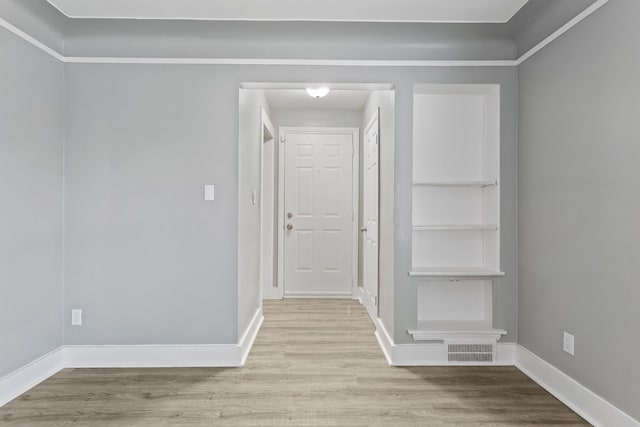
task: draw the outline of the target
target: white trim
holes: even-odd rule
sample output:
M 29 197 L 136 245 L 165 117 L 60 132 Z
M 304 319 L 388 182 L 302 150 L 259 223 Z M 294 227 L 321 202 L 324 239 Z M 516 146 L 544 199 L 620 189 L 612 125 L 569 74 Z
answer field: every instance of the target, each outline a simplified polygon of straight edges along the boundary
M 274 157 L 273 171 L 277 171 L 278 157 L 277 159 L 278 147 L 278 137 L 275 131 L 275 128 L 264 107 L 260 105 L 260 188 L 260 246 L 261 250 L 260 261 L 260 300 L 271 299 L 282 299 L 283 295 L 282 289 L 276 278 L 276 283 L 269 282 L 264 283 L 263 273 L 265 268 L 264 251 L 262 252 L 264 232 L 262 228 L 263 223 L 264 209 L 264 149 L 265 145 L 264 130 L 265 126 L 271 134 L 273 146 Z M 278 184 L 277 182 L 278 176 L 273 176 L 274 182 L 273 194 L 274 202 L 278 200 Z M 278 234 L 277 231 L 278 227 L 276 225 L 273 237 L 277 245 Z M 277 208 L 274 219 L 277 224 L 278 221 L 277 214 Z M 274 256 L 277 256 L 277 252 Z
M 359 150 L 360 140 L 360 128 L 353 127 L 281 126 L 278 130 L 279 151 L 278 166 L 278 257 L 278 287 L 282 290 L 284 298 L 353 298 L 359 280 L 358 257 L 359 227 L 358 219 L 359 213 L 359 176 L 360 154 Z M 341 292 L 299 292 L 287 293 L 284 280 L 285 236 L 285 151 L 286 137 L 287 133 L 308 134 L 318 133 L 336 135 L 351 135 L 353 152 L 352 159 L 352 209 L 353 213 L 352 230 L 352 262 L 351 273 L 352 283 L 349 291 Z
M 608 2 L 610 0 L 598 0 L 564 25 L 543 40 L 525 53 L 516 60 L 516 66 L 518 66 L 534 55 L 545 47 L 568 31 Z
M 198 4 L 192 0 L 180 8 L 174 6 L 171 2 L 158 0 L 146 3 L 139 0 L 129 7 L 124 3 L 116 4 L 110 11 L 95 1 L 85 0 L 82 5 L 62 1 L 46 0 L 50 5 L 68 18 L 84 20 L 98 19 L 109 20 L 158 20 L 213 21 L 232 22 L 236 21 L 257 22 L 306 22 L 387 23 L 449 23 L 504 24 L 510 21 L 522 8 L 528 0 L 503 0 L 499 2 L 495 0 L 491 4 L 485 5 L 478 10 L 458 4 L 452 8 L 445 6 L 448 1 L 436 0 L 402 0 L 395 4 L 395 10 L 391 12 L 383 7 L 384 1 L 365 2 L 343 1 L 324 1 L 320 13 L 311 8 L 306 8 L 302 11 L 283 1 L 271 2 L 268 8 L 260 8 L 264 3 L 259 0 L 246 0 L 238 5 L 230 4 L 217 4 L 207 7 L 206 2 Z M 364 11 L 364 6 L 370 6 Z
M 297 292 L 286 294 L 285 292 L 284 298 L 288 299 L 305 298 L 317 298 L 324 299 L 322 298 L 331 299 L 353 299 L 352 290 L 347 292 L 325 292 L 327 293 L 319 292 Z
M 362 67 L 512 67 L 518 65 L 516 60 L 387 60 L 345 60 L 323 59 L 279 59 L 257 58 L 166 58 L 158 57 L 154 58 L 140 57 L 66 57 L 64 62 L 71 63 L 127 64 L 179 64 L 202 65 L 263 65 L 286 66 L 339 66 Z
M 597 0 L 597 1 L 517 59 L 512 60 L 356 60 L 306 59 L 277 59 L 255 58 L 167 58 L 157 57 L 153 58 L 139 57 L 115 57 L 65 56 L 36 39 L 3 19 L 0 19 L 0 25 L 63 63 L 119 64 L 170 64 L 193 65 L 266 65 L 289 66 L 340 66 L 363 67 L 517 67 L 553 41 L 558 38 L 608 2 L 610 0 Z
M 64 351 L 65 366 L 71 368 L 138 367 L 238 367 L 243 366 L 263 322 L 262 309 L 258 308 L 251 322 L 240 339 L 238 344 L 169 345 L 77 345 L 65 346 Z
M 380 319 L 372 317 L 372 320 L 376 328 L 374 334 L 389 365 L 390 366 L 395 366 L 393 359 L 393 351 L 394 343 Z
M 378 315 L 377 305 L 375 307 L 373 300 L 367 297 L 367 295 L 364 290 L 364 286 L 355 286 L 353 297 L 359 301 L 361 305 L 363 305 L 366 310 L 368 314 L 372 319 Z
M 65 368 L 103 368 L 107 367 L 118 368 L 135 367 L 139 368 L 156 367 L 239 367 L 244 366 L 264 319 L 262 309 L 258 307 L 251 322 L 237 344 L 189 345 L 82 345 L 62 346 L 0 379 L 0 407 L 11 401 L 48 378 Z
M 331 83 L 323 82 L 321 86 L 325 86 L 331 90 L 341 90 L 364 91 L 385 90 L 387 91 L 394 90 L 395 85 L 391 83 Z M 280 89 L 305 89 L 309 87 L 309 83 L 301 82 L 263 82 L 249 81 L 249 82 L 240 82 L 240 88 L 245 89 L 263 89 L 267 90 Z
M 515 366 L 531 379 L 550 393 L 587 421 L 597 427 L 615 426 L 620 427 L 640 427 L 640 421 L 634 419 L 624 412 L 522 346 L 514 343 L 498 343 L 496 351 L 496 362 L 491 365 Z M 438 344 L 394 344 L 379 319 L 373 323 L 377 325 L 375 335 L 384 354 L 390 366 L 426 366 L 453 365 L 450 363 L 440 363 L 439 359 Z
M 240 353 L 240 362 L 239 366 L 244 366 L 257 337 L 259 331 L 264 321 L 263 311 L 262 307 L 259 307 L 247 328 L 239 341 L 238 345 Z
M 443 330 L 439 331 L 433 330 L 407 330 L 408 334 L 413 336 L 414 341 L 433 341 L 448 340 L 450 339 L 471 341 L 476 340 L 487 340 L 498 341 L 502 336 L 507 334 L 507 330 L 498 329 L 474 330 Z
M 52 48 L 46 45 L 40 41 L 5 20 L 0 18 L 0 26 L 6 29 L 19 37 L 53 57 L 58 60 L 62 62 L 66 62 L 65 57 Z
M 363 129 L 362 135 L 363 151 L 368 155 L 366 144 L 366 138 L 369 131 L 374 125 L 377 125 L 376 134 L 377 142 L 377 162 L 378 172 L 377 181 L 375 187 L 379 190 L 376 199 L 377 203 L 375 207 L 377 211 L 376 225 L 377 225 L 376 235 L 377 237 L 376 266 L 378 272 L 375 276 L 377 281 L 372 285 L 375 290 L 375 295 L 369 295 L 365 289 L 364 276 L 362 279 L 362 288 L 360 288 L 361 298 L 364 306 L 371 318 L 377 318 L 379 314 L 379 309 L 378 304 L 380 289 L 379 282 L 379 271 L 380 261 L 379 250 L 380 228 L 380 160 L 381 147 L 380 128 L 381 128 L 380 117 L 381 109 L 379 105 Z M 364 197 L 367 190 L 365 181 L 366 175 L 364 157 L 362 161 L 363 169 L 363 184 L 361 197 L 364 205 Z M 363 259 L 363 272 L 364 270 L 366 261 L 364 252 L 364 245 L 366 242 L 366 235 L 363 235 Z M 362 221 L 361 227 L 366 227 L 366 213 L 364 211 Z
M 0 407 L 21 395 L 40 383 L 58 372 L 65 367 L 63 347 L 61 347 L 47 354 L 42 356 L 21 368 L 1 378 L 0 379 Z
M 494 362 L 488 363 L 450 362 L 447 359 L 447 353 L 445 343 L 425 343 L 403 344 L 395 344 L 380 319 L 371 317 L 376 329 L 374 334 L 387 361 L 390 366 L 515 366 L 517 343 L 497 343 L 495 358 Z
M 351 298 L 355 293 L 360 280 L 359 269 L 359 230 L 360 226 L 359 221 L 360 181 L 360 128 L 353 128 L 352 151 L 352 237 L 352 275 Z
M 277 221 L 277 259 L 278 263 L 277 268 L 277 285 L 284 298 L 284 270 L 285 266 L 284 261 L 284 234 L 285 222 L 284 185 L 285 139 L 282 128 L 278 126 L 277 138 L 276 142 L 278 155 L 277 162 L 278 175 L 277 192 L 277 197 L 278 203 L 277 212 L 278 216 Z
M 449 362 L 445 343 L 425 343 L 423 344 L 392 344 L 392 366 L 514 366 L 515 362 L 514 357 L 516 344 L 512 343 L 496 343 L 496 356 L 494 362 Z
M 74 345 L 65 347 L 65 359 L 68 367 L 75 368 L 98 368 L 115 367 L 119 368 L 136 367 L 236 367 L 241 365 L 240 350 L 237 344 L 217 344 L 213 345 Z
M 11 401 L 64 368 L 107 367 L 228 366 L 242 366 L 247 356 L 241 357 L 241 363 L 225 365 L 212 363 L 212 357 L 220 357 L 223 353 L 219 351 L 224 348 L 228 357 L 233 352 L 236 356 L 245 354 L 252 345 L 263 320 L 262 312 L 259 308 L 238 345 L 212 345 L 190 346 L 173 345 L 161 346 L 73 346 L 61 347 L 43 356 L 0 379 L 0 407 Z M 640 427 L 640 423 L 521 345 L 498 343 L 497 350 L 498 365 L 514 365 L 534 381 L 586 420 L 596 426 Z M 376 331 L 375 335 L 390 366 L 424 365 L 420 359 L 435 353 L 431 345 L 394 344 L 381 321 L 375 318 Z
M 607 401 L 576 381 L 524 347 L 519 345 L 517 349 L 516 360 L 516 367 L 538 384 L 594 426 L 640 427 L 640 422 L 634 419 Z

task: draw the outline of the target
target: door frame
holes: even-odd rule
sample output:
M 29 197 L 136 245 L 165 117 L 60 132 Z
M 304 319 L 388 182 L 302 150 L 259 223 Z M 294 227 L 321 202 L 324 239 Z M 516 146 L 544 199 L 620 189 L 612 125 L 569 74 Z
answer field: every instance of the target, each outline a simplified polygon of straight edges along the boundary
M 284 204 L 285 194 L 285 154 L 286 134 L 293 132 L 298 133 L 351 134 L 353 138 L 352 173 L 352 277 L 351 295 L 336 296 L 342 298 L 355 298 L 359 279 L 358 263 L 359 245 L 359 200 L 360 194 L 359 189 L 360 143 L 360 128 L 352 127 L 290 127 L 284 126 L 278 128 L 278 245 L 278 287 L 281 291 L 284 299 L 284 270 L 285 208 Z M 330 296 L 305 296 L 305 298 L 330 298 Z
M 264 252 L 262 250 L 264 242 L 264 235 L 263 224 L 265 212 L 264 199 L 265 201 L 264 193 L 265 185 L 264 178 L 265 140 L 265 127 L 271 135 L 273 143 L 273 148 L 274 156 L 273 160 L 274 186 L 274 192 L 273 197 L 274 201 L 274 205 L 277 203 L 278 189 L 275 175 L 278 161 L 277 160 L 278 140 L 275 128 L 266 111 L 263 107 L 260 107 L 260 195 L 259 199 L 260 203 L 259 209 L 260 221 L 260 254 L 259 265 L 260 277 L 259 281 L 260 289 L 260 301 L 267 299 L 282 299 L 282 289 L 277 285 L 277 281 L 268 286 L 268 283 L 264 283 L 263 276 L 266 263 Z M 274 232 L 272 246 L 275 244 L 278 238 L 276 230 Z M 273 215 L 278 215 L 277 208 Z M 277 252 L 272 255 L 277 258 Z M 274 218 L 274 222 L 277 223 L 277 218 Z M 277 268 L 274 262 L 273 268 Z M 271 225 L 275 228 L 275 224 Z
M 380 265 L 380 153 L 380 145 L 381 141 L 380 134 L 380 116 L 381 112 L 379 106 L 368 121 L 366 126 L 363 130 L 363 151 L 366 151 L 366 135 L 369 129 L 377 122 L 378 153 L 378 202 L 376 207 L 377 211 L 377 237 L 378 241 L 377 262 L 377 267 L 376 282 L 374 285 L 376 294 L 373 306 L 367 295 L 365 291 L 365 282 L 359 290 L 360 300 L 372 318 L 378 318 L 379 314 L 380 278 L 379 279 Z M 366 170 L 363 162 L 363 205 L 364 203 L 364 194 L 366 190 L 364 186 L 366 177 Z M 365 218 L 366 212 L 363 212 L 363 226 L 366 226 Z M 363 273 L 365 266 L 365 257 L 363 251 Z

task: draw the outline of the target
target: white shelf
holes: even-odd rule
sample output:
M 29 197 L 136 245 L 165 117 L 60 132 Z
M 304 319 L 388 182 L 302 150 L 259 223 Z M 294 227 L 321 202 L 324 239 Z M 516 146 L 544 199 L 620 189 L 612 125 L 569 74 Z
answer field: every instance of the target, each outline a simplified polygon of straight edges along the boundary
M 497 186 L 498 182 L 494 180 L 489 181 L 422 181 L 414 182 L 413 185 L 418 186 L 445 187 L 480 187 Z
M 501 232 L 500 209 L 500 91 L 498 85 L 425 85 L 414 89 L 412 218 L 411 267 L 412 286 L 416 286 L 416 329 L 408 331 L 415 341 L 438 341 L 477 344 L 497 342 L 506 331 L 493 328 L 493 303 L 494 281 L 506 275 L 500 269 L 500 236 Z
M 494 230 L 494 231 L 498 229 L 497 225 L 417 225 L 413 226 L 413 231 L 466 231 L 489 230 Z
M 505 276 L 504 272 L 488 269 L 484 269 L 480 267 L 476 268 L 462 267 L 432 267 L 428 268 L 415 268 L 409 272 L 409 276 L 414 277 L 454 278 L 497 278 Z
M 472 321 L 441 321 L 436 320 L 432 321 L 418 321 L 417 329 L 408 331 L 415 341 L 435 341 L 457 339 L 463 340 L 476 339 L 499 340 L 501 336 L 507 333 L 505 330 L 493 328 L 490 322 L 484 320 Z

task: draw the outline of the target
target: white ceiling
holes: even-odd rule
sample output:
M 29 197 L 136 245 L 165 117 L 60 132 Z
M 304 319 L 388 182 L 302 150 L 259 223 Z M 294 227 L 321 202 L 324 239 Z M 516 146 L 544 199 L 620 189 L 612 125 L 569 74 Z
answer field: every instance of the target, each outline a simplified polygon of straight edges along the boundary
M 405 22 L 496 23 L 507 22 L 529 0 L 47 0 L 66 15 L 73 18 L 110 18 L 155 19 L 218 20 L 297 21 L 338 21 L 361 22 Z
M 311 109 L 334 110 L 360 110 L 364 108 L 370 92 L 365 90 L 332 90 L 329 94 L 322 98 L 314 98 L 308 95 L 305 89 L 268 89 L 264 90 L 271 109 Z

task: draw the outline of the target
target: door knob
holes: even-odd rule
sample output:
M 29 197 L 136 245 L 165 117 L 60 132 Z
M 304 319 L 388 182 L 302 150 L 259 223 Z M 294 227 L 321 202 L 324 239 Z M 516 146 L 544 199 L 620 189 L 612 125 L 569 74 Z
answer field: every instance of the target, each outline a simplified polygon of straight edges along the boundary
M 290 231 L 291 230 L 293 229 L 293 225 L 291 224 L 287 224 L 286 229 Z
M 367 232 L 367 227 L 361 227 L 360 230 L 362 232 Z

